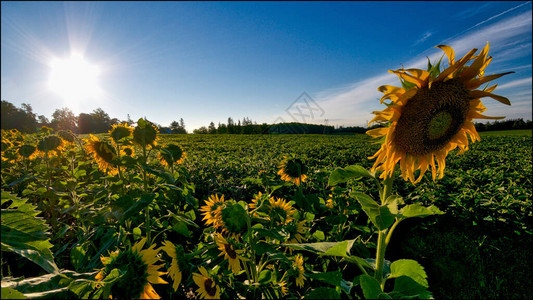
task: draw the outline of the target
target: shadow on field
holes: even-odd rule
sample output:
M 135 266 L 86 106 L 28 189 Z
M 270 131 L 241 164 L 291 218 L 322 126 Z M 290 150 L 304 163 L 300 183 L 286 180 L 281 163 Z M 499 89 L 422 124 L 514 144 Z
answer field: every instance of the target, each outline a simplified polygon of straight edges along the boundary
M 460 220 L 453 216 L 444 215 L 425 220 L 417 219 L 409 219 L 400 224 L 394 234 L 388 247 L 386 257 L 392 261 L 403 258 L 415 259 L 424 267 L 428 276 L 429 288 L 435 299 L 529 299 L 533 298 L 532 263 L 532 255 L 533 235 L 525 233 L 518 234 L 508 225 L 490 223 L 474 225 Z

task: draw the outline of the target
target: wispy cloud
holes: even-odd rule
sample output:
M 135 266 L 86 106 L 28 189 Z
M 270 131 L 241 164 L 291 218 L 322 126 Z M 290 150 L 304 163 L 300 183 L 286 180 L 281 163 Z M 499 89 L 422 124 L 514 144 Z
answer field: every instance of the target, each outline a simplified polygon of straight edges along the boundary
M 501 90 L 511 88 L 523 87 L 527 87 L 531 88 L 532 82 L 532 78 L 522 78 L 524 79 L 520 79 L 509 82 L 498 86 L 498 90 Z
M 427 31 L 426 32 L 422 34 L 420 38 L 413 43 L 413 46 L 417 45 L 424 42 L 426 40 L 433 35 L 433 32 Z
M 457 58 L 474 48 L 482 49 L 489 40 L 491 48 L 490 54 L 500 62 L 510 60 L 527 55 L 531 56 L 531 40 L 532 10 L 505 18 L 491 24 L 485 21 L 477 24 L 460 34 L 439 43 L 449 45 L 454 48 Z M 370 113 L 375 110 L 383 110 L 378 100 L 383 94 L 377 91 L 377 87 L 387 84 L 398 86 L 399 82 L 397 76 L 387 73 L 366 79 L 341 88 L 331 89 L 320 92 L 314 97 L 322 108 L 323 107 L 329 120 L 336 120 L 333 125 L 363 125 L 374 116 Z M 511 97 L 518 105 L 513 105 L 511 109 L 505 111 L 508 117 L 519 115 L 527 119 L 531 119 L 531 92 L 520 97 Z M 426 56 L 433 58 L 442 56 L 442 51 L 435 48 L 429 48 L 414 59 L 405 64 L 405 68 L 424 68 L 427 63 Z M 531 78 L 526 78 L 509 82 L 498 87 L 498 90 L 507 89 L 511 87 L 525 87 L 531 89 Z M 494 20 L 523 5 L 518 6 L 493 16 L 490 20 Z M 431 36 L 429 32 L 422 36 L 419 40 Z M 515 43 L 520 39 L 522 43 Z M 524 39 L 525 35 L 530 37 Z

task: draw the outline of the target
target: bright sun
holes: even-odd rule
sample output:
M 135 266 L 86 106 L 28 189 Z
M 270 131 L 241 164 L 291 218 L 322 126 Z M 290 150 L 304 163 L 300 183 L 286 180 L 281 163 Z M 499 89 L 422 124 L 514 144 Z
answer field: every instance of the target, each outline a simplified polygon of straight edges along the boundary
M 79 101 L 86 100 L 96 95 L 99 91 L 98 82 L 99 69 L 85 60 L 82 55 L 76 54 L 72 54 L 70 58 L 66 59 L 56 59 L 51 62 L 51 72 L 48 84 L 51 89 L 52 90 L 64 98 L 69 103 L 74 104 Z

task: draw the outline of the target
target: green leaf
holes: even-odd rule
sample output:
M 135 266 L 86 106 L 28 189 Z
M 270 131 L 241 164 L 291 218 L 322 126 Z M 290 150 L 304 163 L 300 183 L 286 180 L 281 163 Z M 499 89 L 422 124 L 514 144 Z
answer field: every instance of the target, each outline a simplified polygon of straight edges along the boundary
M 264 284 L 265 284 L 271 281 L 272 273 L 270 270 L 262 270 L 259 275 L 259 280 L 258 278 L 259 283 Z
M 427 288 L 419 284 L 411 278 L 406 276 L 401 276 L 395 279 L 394 286 L 394 290 L 389 294 L 394 298 L 402 298 L 425 299 L 432 299 L 432 295 L 430 291 L 427 290 Z
M 359 278 L 364 297 L 367 299 L 392 299 L 391 297 L 382 291 L 380 285 L 376 279 L 367 275 L 361 275 Z
M 286 246 L 297 249 L 310 251 L 321 255 L 347 257 L 347 252 L 349 252 L 354 243 L 355 239 L 353 240 L 349 240 L 338 242 L 327 242 L 313 243 L 291 244 L 282 244 L 282 246 Z
M 121 218 L 121 222 L 132 217 L 136 215 L 153 201 L 155 197 L 155 193 L 151 193 L 149 194 L 143 194 L 138 201 L 135 201 L 124 213 Z
M 428 207 L 422 206 L 421 204 L 415 203 L 417 204 L 413 204 L 407 205 L 400 210 L 400 215 L 402 220 L 403 219 L 415 217 L 424 217 L 437 214 L 444 214 L 444 212 L 440 211 L 436 206 L 432 205 Z
M 2 288 L 7 288 L 16 290 L 28 298 L 52 298 L 56 299 L 58 298 L 67 299 L 72 298 L 72 294 L 68 289 L 69 284 L 73 281 L 79 279 L 93 279 L 97 272 L 83 273 L 78 273 L 68 270 L 59 270 L 58 272 L 44 275 L 37 277 L 26 278 L 22 277 L 17 278 L 7 277 L 2 278 Z
M 79 269 L 81 267 L 83 263 L 86 259 L 86 251 L 82 245 L 78 246 L 71 249 L 70 256 L 71 262 L 75 269 Z
M 6 288 L 2 287 L 1 290 L 1 299 L 28 299 L 23 294 L 15 290 L 10 288 Z
M 394 223 L 396 215 L 396 213 L 391 212 L 391 208 L 389 206 L 385 205 L 380 206 L 369 196 L 363 193 L 359 192 L 350 193 L 360 204 L 363 210 L 368 216 L 373 224 L 380 230 L 386 229 Z M 389 204 L 394 211 L 394 203 L 391 199 L 392 204 Z
M 31 203 L 26 203 L 27 199 L 21 199 L 2 190 L 1 195 L 2 208 L 9 204 L 5 209 L 1 209 L 1 250 L 13 252 L 18 254 L 28 259 L 37 264 L 50 273 L 58 272 L 57 264 L 56 266 L 51 249 L 53 245 L 49 241 L 49 237 L 48 226 L 42 218 L 36 216 L 40 213 Z
M 319 287 L 306 294 L 303 299 L 341 299 L 339 292 L 335 289 L 326 287 Z
M 359 178 L 364 177 L 374 178 L 374 174 L 370 172 L 364 168 L 358 165 L 352 165 L 342 169 L 340 168 L 335 169 L 330 175 L 328 181 L 328 185 L 331 186 L 337 185 L 337 184 L 346 182 L 351 179 Z
M 348 295 L 353 285 L 353 283 L 347 281 L 342 278 L 342 273 L 339 271 L 334 271 L 332 272 L 318 272 L 307 274 L 309 278 L 322 281 L 330 284 L 336 287 L 341 287 Z
M 406 276 L 410 278 L 420 285 L 426 288 L 428 287 L 427 276 L 423 268 L 417 261 L 409 259 L 399 259 L 401 260 L 394 261 L 391 265 L 391 275 L 387 278 L 394 278 L 402 276 Z

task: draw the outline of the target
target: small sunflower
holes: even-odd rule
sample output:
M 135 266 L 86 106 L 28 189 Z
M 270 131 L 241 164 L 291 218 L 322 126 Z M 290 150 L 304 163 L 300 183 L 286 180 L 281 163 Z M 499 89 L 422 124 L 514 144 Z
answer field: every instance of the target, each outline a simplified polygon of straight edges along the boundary
M 220 299 L 220 288 L 215 282 L 209 275 L 206 269 L 202 265 L 197 269 L 199 269 L 200 273 L 193 273 L 193 280 L 199 287 L 196 292 L 198 293 L 200 298 L 207 299 Z
M 110 136 L 113 140 L 115 143 L 119 143 L 119 141 L 123 140 L 123 139 L 131 136 L 133 132 L 133 128 L 128 125 L 128 124 L 124 122 L 125 123 L 119 124 L 114 124 L 109 132 Z
M 33 159 L 38 155 L 36 146 L 30 145 L 24 144 L 26 145 L 22 145 L 18 150 L 18 154 L 25 159 L 29 159 L 29 160 Z
M 299 222 L 293 221 L 286 225 L 285 227 L 287 231 L 289 234 L 289 238 L 286 242 L 290 244 L 297 243 L 301 243 L 305 241 L 306 239 L 304 236 L 307 231 L 309 231 L 309 228 L 305 226 L 306 222 L 305 220 Z
M 85 147 L 88 153 L 93 155 L 94 160 L 98 163 L 99 169 L 105 172 L 110 175 L 114 175 L 118 174 L 118 170 L 112 161 L 117 158 L 114 148 L 105 141 L 101 141 L 96 137 L 90 133 L 90 139 L 83 139 L 86 143 Z
M 293 216 L 296 211 L 289 202 L 284 199 L 271 197 L 269 200 L 269 220 L 275 223 L 286 225 L 287 224 L 294 220 Z
M 301 254 L 297 254 L 295 258 L 295 260 L 292 267 L 292 272 L 294 277 L 296 277 L 295 280 L 297 286 L 301 288 L 304 284 L 305 279 L 304 274 L 303 258 Z
M 53 153 L 55 153 L 55 155 L 59 155 L 64 149 L 64 147 L 63 140 L 59 137 L 54 135 L 50 135 L 43 138 L 38 142 L 37 147 L 38 152 L 40 156 L 49 156 Z
M 164 241 L 161 250 L 165 251 L 172 259 L 170 267 L 168 271 L 168 275 L 170 276 L 173 281 L 173 288 L 175 292 L 180 285 L 182 278 L 182 273 L 180 269 L 179 263 L 179 259 L 183 254 L 183 248 L 175 246 L 172 242 L 168 241 Z
M 236 250 L 233 244 L 229 242 L 220 234 L 215 234 L 215 243 L 217 244 L 218 248 L 221 252 L 219 256 L 223 255 L 224 259 L 228 259 L 228 268 L 234 273 L 238 273 L 241 269 L 240 262 L 243 258 L 239 255 L 244 251 L 242 250 Z
M 137 127 L 133 131 L 133 141 L 142 147 L 151 146 L 156 146 L 158 138 L 157 134 L 159 133 L 157 127 L 152 123 L 144 119 L 140 118 L 137 123 Z
M 206 227 L 207 226 L 211 225 L 215 228 L 219 228 L 218 227 L 223 225 L 221 217 L 222 210 L 225 205 L 224 194 L 219 199 L 218 195 L 214 194 L 214 195 L 209 196 L 208 200 L 205 201 L 205 205 L 199 209 L 205 217 L 201 220 L 205 220 Z
M 299 159 L 292 157 L 284 156 L 284 160 L 282 162 L 279 167 L 278 175 L 280 175 L 282 180 L 292 182 L 297 185 L 305 181 L 307 177 L 307 168 L 303 162 Z
M 486 109 L 479 98 L 490 97 L 506 105 L 511 105 L 507 98 L 491 93 L 497 86 L 486 87 L 482 90 L 475 90 L 483 84 L 512 72 L 484 76 L 484 71 L 493 58 L 487 56 L 489 48 L 488 42 L 479 55 L 473 56 L 477 49 L 473 49 L 457 62 L 453 48 L 443 45 L 436 46 L 444 51 L 449 61 L 449 67 L 440 72 L 440 62 L 433 66 L 429 62 L 427 71 L 419 69 L 401 69 L 390 72 L 399 76 L 403 87 L 384 85 L 377 89 L 385 94 L 381 99 L 381 103 L 387 99 L 392 100 L 383 111 L 374 111 L 375 116 L 369 123 L 380 121 L 388 122 L 390 126 L 370 130 L 366 133 L 375 138 L 382 137 L 383 143 L 378 151 L 370 159 L 376 159 L 371 171 L 382 170 L 381 178 L 391 177 L 397 163 L 400 164 L 401 174 L 405 181 L 409 180 L 414 184 L 418 183 L 431 165 L 433 180 L 444 177 L 445 158 L 449 152 L 458 147 L 461 154 L 468 149 L 468 135 L 472 143 L 481 140 L 472 122 L 474 118 L 493 119 L 500 119 L 504 117 L 488 117 L 481 114 Z M 420 168 L 420 174 L 416 180 L 414 173 Z M 472 59 L 475 59 L 468 67 L 466 63 Z M 437 170 L 435 159 L 439 165 Z
M 168 284 L 159 276 L 167 274 L 164 272 L 156 271 L 163 265 L 154 265 L 158 260 L 158 250 L 153 249 L 156 245 L 154 244 L 147 249 L 141 251 L 146 241 L 145 237 L 128 250 L 111 252 L 109 257 L 100 257 L 104 266 L 97 274 L 95 278 L 99 281 L 103 280 L 113 269 L 118 269 L 124 271 L 124 276 L 115 283 L 111 289 L 112 294 L 128 299 L 136 298 L 147 299 L 158 299 L 160 298 L 153 288 L 151 284 Z
M 130 146 L 123 146 L 120 148 L 120 152 L 121 156 L 126 156 L 133 157 L 135 153 L 135 151 L 134 147 Z
M 269 201 L 268 199 L 268 195 L 261 193 L 263 192 L 258 192 L 258 194 L 256 194 L 252 200 L 248 205 L 248 207 L 253 217 L 259 217 L 258 212 L 267 212 L 268 210 L 267 206 L 268 206 Z
M 280 289 L 280 293 L 282 297 L 287 295 L 288 293 L 287 281 L 283 280 L 279 282 L 278 285 Z
M 171 166 L 175 164 L 179 164 L 183 163 L 184 159 L 186 158 L 186 154 L 181 146 L 173 144 L 170 144 L 162 148 L 158 155 L 159 160 L 160 160 L 162 165 L 167 166 Z

